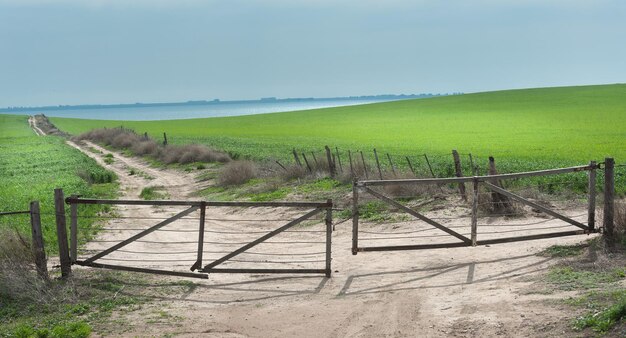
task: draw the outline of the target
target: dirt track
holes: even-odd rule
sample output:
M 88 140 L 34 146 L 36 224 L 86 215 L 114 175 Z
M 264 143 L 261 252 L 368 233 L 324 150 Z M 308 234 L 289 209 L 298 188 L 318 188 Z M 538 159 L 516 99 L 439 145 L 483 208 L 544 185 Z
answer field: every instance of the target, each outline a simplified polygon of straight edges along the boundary
M 536 278 L 552 264 L 552 260 L 535 254 L 553 244 L 578 243 L 589 237 L 580 236 L 477 247 L 381 253 L 362 253 L 354 257 L 350 251 L 351 232 L 350 223 L 343 223 L 333 234 L 333 277 L 328 279 L 317 275 L 210 275 L 209 280 L 192 280 L 197 284 L 182 296 L 164 295 L 150 307 L 131 314 L 132 330 L 123 334 L 130 336 L 152 336 L 173 333 L 183 336 L 252 337 L 398 337 L 484 337 L 571 336 L 568 319 L 571 315 L 545 303 L 546 299 L 563 298 L 566 294 L 532 294 Z M 171 199 L 187 199 L 205 183 L 198 183 L 192 174 L 153 168 L 140 160 L 115 154 L 114 164 L 104 164 L 101 154 L 91 150 L 108 151 L 89 143 L 92 149 L 71 144 L 119 175 L 123 197 L 136 199 L 142 187 L 161 185 Z M 186 271 L 196 255 L 137 255 L 133 251 L 195 251 L 195 244 L 185 243 L 172 246 L 155 243 L 135 243 L 110 257 L 120 259 L 120 264 Z M 143 207 L 118 207 L 119 218 L 109 221 L 98 241 L 124 239 L 137 232 L 123 229 L 143 229 L 159 221 L 139 218 L 166 218 L 183 209 Z M 207 213 L 215 220 L 208 229 L 236 230 L 245 226 L 247 230 L 268 231 L 285 222 L 245 223 L 227 221 L 234 219 L 287 219 L 303 213 L 287 210 L 258 209 L 238 210 L 214 208 Z M 190 230 L 197 229 L 197 219 L 190 217 L 167 227 L 184 232 L 157 232 L 144 239 L 153 241 L 194 242 L 198 234 Z M 164 307 L 181 325 L 148 323 L 143 314 Z M 267 245 L 258 249 L 269 254 L 317 250 L 317 243 L 290 247 L 283 245 Z M 229 250 L 218 243 L 249 240 L 243 235 L 214 235 L 215 245 L 208 244 L 208 250 Z M 92 242 L 82 251 L 83 256 L 112 245 L 108 242 Z M 294 232 L 288 240 L 311 239 L 315 234 Z M 154 178 L 150 180 L 138 175 L 129 175 L 130 167 L 139 170 Z M 380 231 L 388 229 L 391 225 L 364 225 L 365 229 Z M 412 227 L 408 221 L 393 227 Z M 309 267 L 310 263 L 294 263 L 295 266 Z M 248 266 L 246 262 L 234 262 L 240 266 Z M 170 261 L 154 262 L 150 259 Z M 316 224 L 306 229 L 316 229 Z

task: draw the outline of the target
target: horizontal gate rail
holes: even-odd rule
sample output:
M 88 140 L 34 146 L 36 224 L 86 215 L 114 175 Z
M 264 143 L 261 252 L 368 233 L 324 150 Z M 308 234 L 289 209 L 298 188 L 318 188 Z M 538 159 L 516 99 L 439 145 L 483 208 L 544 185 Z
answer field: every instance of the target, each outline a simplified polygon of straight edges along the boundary
M 146 205 L 150 206 L 154 205 L 163 206 L 192 206 L 199 207 L 203 205 L 211 207 L 296 207 L 300 208 L 313 207 L 325 208 L 329 207 L 329 202 L 225 202 L 203 201 L 191 201 L 169 200 L 122 200 L 100 199 L 89 199 L 73 197 L 69 197 L 65 199 L 66 203 L 71 204 L 75 203 L 80 204 L 99 204 L 122 205 Z
M 27 211 L 18 211 L 4 212 L 0 212 L 0 216 L 11 215 L 25 214 L 29 214 L 30 212 L 30 210 L 25 210 Z
M 359 181 L 358 184 L 362 186 L 381 186 L 395 184 L 431 184 L 464 183 L 471 182 L 474 180 L 481 182 L 490 181 L 496 179 L 512 179 L 539 176 L 553 175 L 560 174 L 587 171 L 594 169 L 597 169 L 597 165 L 586 165 L 582 166 L 578 166 L 558 169 L 543 170 L 517 173 L 507 174 L 502 174 L 486 176 L 462 177 L 441 178 L 423 179 L 408 179 L 386 180 L 369 180 Z
M 77 265 L 90 267 L 101 268 L 124 271 L 136 272 L 149 273 L 153 274 L 195 278 L 208 279 L 208 275 L 199 273 L 187 272 L 180 272 L 174 271 L 143 268 L 122 266 L 90 262 L 82 261 L 78 260 L 72 263 Z

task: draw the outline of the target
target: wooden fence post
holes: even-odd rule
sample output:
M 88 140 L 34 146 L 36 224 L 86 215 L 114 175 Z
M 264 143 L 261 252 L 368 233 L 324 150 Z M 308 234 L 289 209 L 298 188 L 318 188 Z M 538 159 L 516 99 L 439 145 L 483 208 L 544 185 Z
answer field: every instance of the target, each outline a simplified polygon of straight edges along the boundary
M 392 172 L 395 178 L 396 174 L 395 169 L 393 164 L 391 156 L 390 156 L 389 153 L 386 154 L 391 167 Z
M 414 175 L 416 178 L 417 176 L 417 175 L 414 169 L 409 157 L 407 156 L 406 155 L 406 159 L 409 167 L 411 171 Z
M 362 161 L 363 167 L 365 174 L 366 179 L 369 179 L 368 174 L 367 168 L 363 153 L 361 150 L 360 153 Z
M 430 172 L 432 177 L 435 178 L 436 178 L 435 174 L 431 165 L 428 156 L 427 158 L 427 154 L 423 154 L 423 156 L 425 159 Z
M 33 252 L 35 259 L 35 263 L 38 275 L 46 282 L 49 278 L 47 268 L 47 262 L 45 254 L 45 250 L 41 228 L 41 222 L 39 202 L 37 201 L 32 201 L 30 204 L 30 211 L 31 227 L 32 239 L 33 247 L 32 245 Z
M 473 179 L 473 197 L 472 204 L 471 227 L 471 236 L 472 246 L 477 246 L 477 222 L 478 214 L 477 216 L 478 211 L 479 189 L 479 181 L 475 176 Z
M 477 173 L 477 171 L 473 161 L 473 157 L 471 153 L 468 154 L 469 157 L 471 172 L 473 176 L 478 176 Z
M 313 158 L 315 163 L 316 167 L 319 167 L 319 164 L 317 159 L 314 153 L 315 152 L 311 152 Z
M 432 177 L 435 178 L 436 178 L 435 174 L 431 165 L 428 156 L 427 158 L 427 154 L 423 154 Z M 444 194 L 443 188 L 442 188 L 441 184 L 437 184 L 438 187 L 441 193 Z
M 591 169 L 588 174 L 588 180 L 589 178 L 588 187 L 588 194 L 589 192 L 588 201 L 588 225 L 590 232 L 594 232 L 595 228 L 595 220 L 596 198 L 596 162 L 591 160 L 590 165 Z
M 302 156 L 306 164 L 307 168 L 310 173 L 312 172 L 312 169 L 306 157 L 305 153 L 302 153 Z
M 332 200 L 328 199 L 327 202 L 329 205 L 326 210 L 325 220 L 326 230 L 326 254 L 325 261 L 326 259 L 325 274 L 327 278 L 331 277 L 331 270 L 332 252 L 331 254 L 332 246 L 332 231 L 334 230 L 332 227 Z
M 295 162 L 298 166 L 302 167 L 302 164 L 296 151 L 294 147 L 293 149 L 293 154 Z
M 63 279 L 68 278 L 71 274 L 71 262 L 69 254 L 68 242 L 66 224 L 65 205 L 63 190 L 59 188 L 54 190 L 55 194 L 55 203 L 56 225 L 59 249 L 59 253 L 61 269 L 61 274 Z
M 504 195 L 494 191 L 492 191 L 491 195 L 494 208 L 495 211 L 500 212 L 511 213 L 513 212 L 513 208 L 509 198 Z M 489 159 L 489 175 L 497 175 L 498 173 L 496 168 L 495 161 L 494 157 L 490 156 Z M 490 183 L 499 187 L 503 187 L 497 179 L 492 179 Z
M 336 153 L 337 161 L 339 164 L 339 166 L 340 172 L 344 173 L 343 172 L 343 168 L 339 152 L 338 147 L 336 147 Z
M 352 242 L 352 255 L 356 255 L 358 251 L 358 232 L 359 212 L 358 203 L 359 205 L 358 194 L 358 188 L 357 181 L 356 177 L 353 181 L 353 185 L 352 216 L 353 223 Z
M 286 167 L 283 165 L 277 160 L 275 161 L 277 165 L 278 164 L 284 171 L 288 171 Z
M 355 175 L 353 164 L 352 155 L 351 157 L 351 152 L 352 151 L 348 150 L 349 159 L 350 169 L 351 177 L 354 177 Z
M 458 177 L 463 177 L 460 158 L 458 153 L 457 150 L 452 150 L 452 154 L 453 156 L 456 175 Z M 461 197 L 464 201 L 468 201 L 466 192 L 465 185 L 462 181 L 458 183 L 459 191 Z
M 167 137 L 165 131 L 163 134 L 164 140 L 163 139 L 163 144 L 165 147 L 168 143 Z
M 614 223 L 614 196 L 615 192 L 614 187 L 614 158 L 605 158 L 605 165 L 604 198 L 603 223 L 605 240 L 610 249 L 612 248 L 615 242 Z
M 325 149 L 328 163 L 328 167 L 331 178 L 334 178 L 335 176 L 335 172 L 334 163 L 332 158 L 332 154 L 330 149 L 329 146 L 325 146 Z
M 380 180 L 383 180 L 383 177 L 380 165 L 379 160 L 376 149 L 374 147 L 373 151 L 375 156 L 376 164 L 378 169 Z

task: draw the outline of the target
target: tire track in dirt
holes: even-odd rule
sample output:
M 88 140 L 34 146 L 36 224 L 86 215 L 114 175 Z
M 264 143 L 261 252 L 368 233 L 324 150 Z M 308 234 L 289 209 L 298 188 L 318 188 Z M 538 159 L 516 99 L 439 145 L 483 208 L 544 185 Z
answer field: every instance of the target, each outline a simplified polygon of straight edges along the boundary
M 38 127 L 36 123 L 36 118 L 35 120 L 34 116 L 29 116 L 28 121 L 30 127 L 32 128 L 36 135 L 41 136 L 45 136 L 46 134 Z

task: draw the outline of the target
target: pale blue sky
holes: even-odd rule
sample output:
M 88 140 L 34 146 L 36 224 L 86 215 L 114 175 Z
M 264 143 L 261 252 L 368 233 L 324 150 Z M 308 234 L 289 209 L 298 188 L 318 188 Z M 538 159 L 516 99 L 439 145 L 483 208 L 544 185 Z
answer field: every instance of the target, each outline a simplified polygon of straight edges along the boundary
M 242 1 L 86 0 L 0 0 L 0 106 L 183 101 L 202 99 L 253 99 L 263 97 L 322 97 L 392 93 L 467 92 L 515 88 L 626 82 L 626 0 L 478 0 L 474 1 L 446 0 L 337 1 L 259 0 Z

